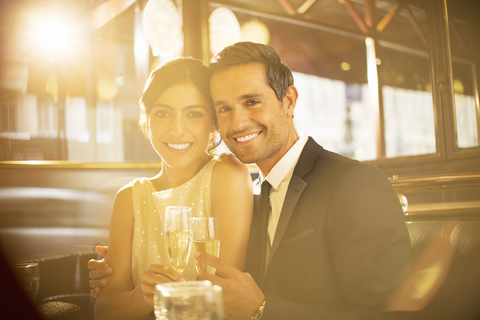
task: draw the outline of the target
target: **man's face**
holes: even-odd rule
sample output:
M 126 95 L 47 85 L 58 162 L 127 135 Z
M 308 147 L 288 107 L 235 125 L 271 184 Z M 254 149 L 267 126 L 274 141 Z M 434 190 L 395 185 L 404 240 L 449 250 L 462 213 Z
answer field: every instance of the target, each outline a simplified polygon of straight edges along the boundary
M 220 134 L 228 147 L 243 163 L 254 163 L 258 165 L 266 161 L 276 163 L 286 151 L 282 152 L 287 142 L 289 135 L 289 125 L 286 106 L 278 100 L 273 90 L 268 84 L 263 64 L 257 63 L 249 63 L 232 67 L 214 73 L 211 80 L 211 91 L 218 120 Z

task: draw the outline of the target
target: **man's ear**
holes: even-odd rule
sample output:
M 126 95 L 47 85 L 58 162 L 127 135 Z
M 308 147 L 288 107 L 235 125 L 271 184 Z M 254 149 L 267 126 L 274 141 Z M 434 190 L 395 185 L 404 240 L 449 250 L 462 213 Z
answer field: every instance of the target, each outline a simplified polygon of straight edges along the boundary
M 287 115 L 293 117 L 294 111 L 298 97 L 298 92 L 295 86 L 292 85 L 288 87 L 287 93 L 283 99 L 283 104 L 287 113 Z

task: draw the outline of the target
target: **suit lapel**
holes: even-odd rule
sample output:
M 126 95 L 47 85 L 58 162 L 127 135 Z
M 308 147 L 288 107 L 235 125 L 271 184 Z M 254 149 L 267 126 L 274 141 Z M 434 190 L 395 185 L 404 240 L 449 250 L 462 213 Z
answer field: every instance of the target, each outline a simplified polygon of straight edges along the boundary
M 319 145 L 311 138 L 309 138 L 300 156 L 289 184 L 280 216 L 270 254 L 269 262 L 274 255 L 282 239 L 298 200 L 304 190 L 307 186 L 307 184 L 303 179 L 312 169 L 315 161 L 323 148 Z M 268 266 L 267 264 L 266 271 L 268 271 Z

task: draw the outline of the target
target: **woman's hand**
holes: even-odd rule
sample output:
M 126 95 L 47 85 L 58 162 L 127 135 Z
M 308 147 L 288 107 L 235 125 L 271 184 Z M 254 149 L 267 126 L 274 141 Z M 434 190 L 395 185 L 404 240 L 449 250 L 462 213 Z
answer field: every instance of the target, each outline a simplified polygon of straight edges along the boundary
M 154 302 L 153 298 L 155 293 L 155 285 L 163 283 L 172 282 L 187 281 L 187 279 L 177 272 L 172 268 L 157 264 L 152 264 L 147 271 L 143 274 L 142 279 L 141 288 L 143 292 L 144 300 L 153 307 Z

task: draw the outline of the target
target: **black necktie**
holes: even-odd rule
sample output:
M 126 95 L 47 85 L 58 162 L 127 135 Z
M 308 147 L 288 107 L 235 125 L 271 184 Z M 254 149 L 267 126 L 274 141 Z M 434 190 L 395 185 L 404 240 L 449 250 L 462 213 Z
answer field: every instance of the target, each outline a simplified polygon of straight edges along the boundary
M 270 193 L 271 185 L 267 180 L 263 180 L 261 187 L 261 192 L 259 196 L 258 203 L 259 208 L 258 208 L 260 227 L 260 232 L 259 241 L 258 245 L 260 246 L 259 263 L 259 273 L 260 279 L 263 279 L 263 275 L 265 274 L 267 249 L 267 241 L 271 241 L 268 238 L 268 222 L 270 211 Z

